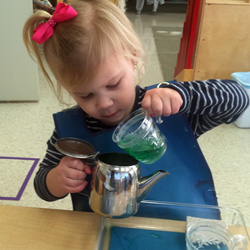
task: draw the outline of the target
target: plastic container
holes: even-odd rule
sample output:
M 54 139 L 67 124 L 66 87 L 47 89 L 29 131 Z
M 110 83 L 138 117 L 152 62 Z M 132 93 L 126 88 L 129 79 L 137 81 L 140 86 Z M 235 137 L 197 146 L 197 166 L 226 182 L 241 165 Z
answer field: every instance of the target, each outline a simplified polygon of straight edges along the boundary
M 236 72 L 231 74 L 231 79 L 236 81 L 242 85 L 245 89 L 250 99 L 250 72 Z M 234 122 L 237 127 L 244 128 L 250 128 L 250 106 L 249 106 L 238 119 Z
M 250 246 L 249 237 L 243 216 L 238 210 L 231 208 L 205 205 L 187 204 L 150 201 L 149 201 L 142 201 L 138 211 L 143 210 L 140 216 L 134 216 L 124 219 L 115 219 L 103 218 L 102 224 L 95 249 L 102 250 L 132 249 L 141 250 L 164 249 L 182 250 L 186 249 L 188 233 L 198 224 L 208 221 L 205 225 L 213 229 L 215 235 L 218 231 L 218 226 L 222 225 L 226 234 L 233 238 L 236 243 L 232 250 L 249 250 Z M 217 245 L 215 249 L 229 249 L 223 247 L 219 248 Z
M 226 226 L 220 224 L 209 220 L 207 220 L 211 222 L 206 222 L 206 220 L 202 220 L 199 222 L 194 223 L 187 231 L 186 236 L 186 242 L 187 250 L 196 250 L 200 249 L 205 250 L 219 249 L 236 250 L 245 250 L 248 244 L 247 239 L 243 235 L 233 234 L 226 228 Z
M 164 137 L 149 114 L 143 109 L 139 109 L 126 117 L 125 117 L 116 128 L 113 133 L 112 139 L 117 145 L 139 161 L 140 161 L 146 164 L 151 164 L 156 161 L 160 159 L 166 150 L 166 142 Z

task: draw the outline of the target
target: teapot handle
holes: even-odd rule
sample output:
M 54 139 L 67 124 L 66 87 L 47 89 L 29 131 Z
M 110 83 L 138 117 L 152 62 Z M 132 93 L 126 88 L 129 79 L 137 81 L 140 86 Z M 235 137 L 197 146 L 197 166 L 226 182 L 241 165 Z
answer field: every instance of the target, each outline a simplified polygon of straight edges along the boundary
M 92 169 L 95 165 L 96 160 L 97 156 L 101 153 L 98 151 L 95 153 L 96 154 L 92 156 L 87 158 L 81 158 L 81 159 L 83 163 L 91 166 Z

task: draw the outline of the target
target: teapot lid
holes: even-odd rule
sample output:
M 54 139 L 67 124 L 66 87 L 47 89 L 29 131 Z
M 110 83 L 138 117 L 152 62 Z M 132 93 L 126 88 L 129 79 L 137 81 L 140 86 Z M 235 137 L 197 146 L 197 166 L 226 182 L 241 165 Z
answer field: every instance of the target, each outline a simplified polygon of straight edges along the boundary
M 76 158 L 82 159 L 95 158 L 96 154 L 95 149 L 91 144 L 86 141 L 76 138 L 62 138 L 58 140 L 55 145 L 56 149 L 63 154 Z

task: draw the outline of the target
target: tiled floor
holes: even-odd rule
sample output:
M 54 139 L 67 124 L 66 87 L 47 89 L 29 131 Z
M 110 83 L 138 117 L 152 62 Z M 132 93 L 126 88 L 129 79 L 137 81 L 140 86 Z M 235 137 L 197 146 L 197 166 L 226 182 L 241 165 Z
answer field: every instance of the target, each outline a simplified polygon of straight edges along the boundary
M 43 158 L 46 147 L 46 143 L 52 132 L 53 128 L 52 113 L 59 111 L 66 106 L 59 103 L 45 81 L 39 70 L 40 90 L 40 102 L 30 103 L 0 103 L 0 174 L 1 178 L 0 183 L 0 204 L 5 204 L 23 206 L 45 207 L 67 209 L 72 209 L 70 198 L 68 197 L 60 201 L 50 203 L 43 201 L 37 197 L 33 189 L 33 179 L 37 169 L 36 162 L 36 158 Z M 230 125 L 223 125 L 202 136 L 199 140 L 200 145 L 212 171 L 216 187 L 220 206 L 227 206 L 239 209 L 244 215 L 248 226 L 250 226 L 250 155 L 249 151 L 250 145 L 250 129 L 240 129 L 232 124 Z M 185 18 L 185 14 L 177 13 L 167 13 L 159 12 L 154 15 L 144 12 L 140 16 L 130 12 L 126 14 L 134 24 L 135 28 L 140 36 L 147 52 L 148 62 L 146 73 L 143 82 L 144 85 L 160 82 L 164 80 L 170 80 L 163 77 L 162 70 L 167 65 L 161 65 L 157 53 L 157 49 L 160 50 L 160 46 L 155 46 L 154 34 L 161 34 L 162 27 L 174 29 L 172 28 L 176 27 L 178 32 L 182 26 Z M 162 39 L 165 47 L 171 47 L 167 40 Z M 158 33 L 156 27 L 160 27 Z

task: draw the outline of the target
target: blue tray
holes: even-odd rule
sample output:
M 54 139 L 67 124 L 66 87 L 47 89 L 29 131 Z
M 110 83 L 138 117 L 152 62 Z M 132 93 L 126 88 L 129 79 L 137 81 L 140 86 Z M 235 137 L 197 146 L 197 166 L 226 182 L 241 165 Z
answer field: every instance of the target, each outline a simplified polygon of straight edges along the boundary
M 97 244 L 95 249 L 102 250 L 142 250 L 155 249 L 159 250 L 163 249 L 186 250 L 186 244 L 185 237 L 186 231 L 186 221 L 187 217 L 194 217 L 204 219 L 211 219 L 220 221 L 225 225 L 232 234 L 240 234 L 245 238 L 250 248 L 250 240 L 244 220 L 243 215 L 238 210 L 230 208 L 214 206 L 190 204 L 173 203 L 149 201 L 143 201 L 140 206 L 149 208 L 152 215 L 152 218 L 147 215 L 143 216 L 133 216 L 128 218 L 122 219 L 103 218 L 102 224 L 98 238 Z M 154 215 L 158 213 L 158 217 Z M 167 216 L 167 214 L 171 214 L 171 216 Z
M 110 246 L 109 250 L 130 249 L 139 250 L 166 249 L 167 245 L 167 249 L 182 250 L 186 248 L 185 233 L 171 232 L 142 229 L 128 228 L 118 227 L 114 226 L 116 227 L 112 227 L 111 231 Z

